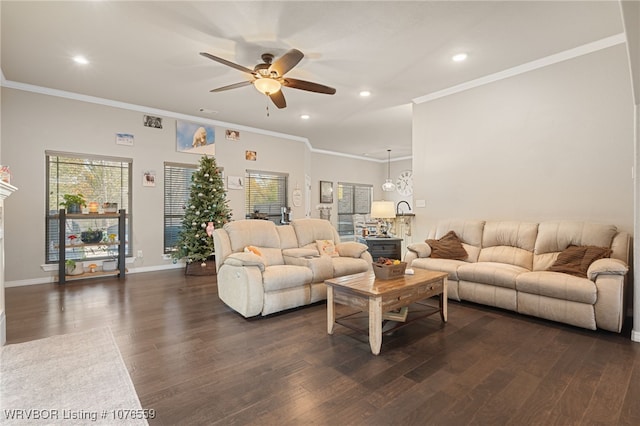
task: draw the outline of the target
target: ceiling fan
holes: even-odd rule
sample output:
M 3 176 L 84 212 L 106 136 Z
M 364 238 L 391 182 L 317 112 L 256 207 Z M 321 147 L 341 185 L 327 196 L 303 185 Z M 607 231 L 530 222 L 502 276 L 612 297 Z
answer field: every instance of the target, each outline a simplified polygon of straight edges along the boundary
M 296 89 L 332 95 L 336 93 L 336 89 L 331 87 L 307 81 L 285 77 L 284 75 L 298 64 L 304 56 L 302 52 L 296 49 L 291 49 L 273 62 L 275 56 L 269 53 L 265 53 L 261 55 L 263 63 L 257 64 L 253 70 L 205 52 L 201 52 L 200 55 L 233 68 L 251 75 L 251 80 L 233 84 L 213 89 L 209 92 L 218 92 L 237 88 L 253 84 L 256 89 L 269 97 L 278 108 L 286 108 L 286 101 L 280 87 L 284 86 Z

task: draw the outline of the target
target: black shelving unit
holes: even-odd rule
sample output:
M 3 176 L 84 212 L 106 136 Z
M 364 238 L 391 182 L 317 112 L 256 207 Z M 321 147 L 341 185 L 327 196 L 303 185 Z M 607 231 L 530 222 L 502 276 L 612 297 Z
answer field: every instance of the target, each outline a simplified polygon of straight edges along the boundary
M 123 208 L 116 213 L 108 213 L 100 214 L 96 213 L 82 214 L 67 214 L 65 209 L 60 209 L 58 214 L 59 226 L 59 233 L 58 250 L 59 258 L 58 283 L 63 285 L 66 281 L 107 276 L 116 276 L 120 279 L 124 279 L 126 271 L 126 243 L 125 239 L 126 233 L 126 212 Z M 118 245 L 118 268 L 114 271 L 87 272 L 77 275 L 66 275 L 66 248 L 78 248 L 94 246 L 114 246 Z M 64 232 L 67 220 L 110 219 L 118 218 L 118 241 L 111 242 L 85 243 L 70 245 L 66 243 L 66 233 Z

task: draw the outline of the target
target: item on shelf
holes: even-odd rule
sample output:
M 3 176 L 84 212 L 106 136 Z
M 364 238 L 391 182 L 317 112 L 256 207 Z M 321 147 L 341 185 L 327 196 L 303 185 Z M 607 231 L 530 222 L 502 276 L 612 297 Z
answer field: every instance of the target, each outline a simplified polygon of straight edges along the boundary
M 98 213 L 98 209 L 99 205 L 97 202 L 90 202 L 88 205 L 89 213 Z
M 0 165 L 0 180 L 8 184 L 11 184 L 11 173 L 9 167 Z
M 109 260 L 104 260 L 102 263 L 102 270 L 106 272 L 114 271 L 117 270 L 117 260 L 115 259 L 111 259 Z
M 82 194 L 63 194 L 63 201 L 59 203 L 59 204 L 67 209 L 67 213 L 72 214 L 78 214 L 82 213 L 82 207 L 86 205 L 86 200 Z
M 89 265 L 88 266 L 89 272 L 93 273 L 94 272 L 95 272 L 97 268 L 97 264 L 93 263 Z
M 104 204 L 103 202 L 103 207 L 104 213 L 117 213 L 118 207 L 118 203 L 106 202 Z
M 82 262 L 78 263 L 71 259 L 70 259 L 65 262 L 66 270 L 66 274 L 69 275 L 79 275 L 84 273 L 84 267 Z
M 81 240 L 85 243 L 97 243 L 101 241 L 103 237 L 103 231 L 99 230 L 95 230 L 89 229 L 89 230 L 81 232 Z

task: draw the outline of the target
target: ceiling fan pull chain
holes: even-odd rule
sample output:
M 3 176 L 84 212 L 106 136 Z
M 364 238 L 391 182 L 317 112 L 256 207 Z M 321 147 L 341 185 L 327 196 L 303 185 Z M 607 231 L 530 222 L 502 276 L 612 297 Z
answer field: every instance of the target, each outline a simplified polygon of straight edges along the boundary
M 267 102 L 266 103 L 266 116 L 268 117 L 270 116 L 269 111 L 269 98 L 267 94 L 266 98 Z

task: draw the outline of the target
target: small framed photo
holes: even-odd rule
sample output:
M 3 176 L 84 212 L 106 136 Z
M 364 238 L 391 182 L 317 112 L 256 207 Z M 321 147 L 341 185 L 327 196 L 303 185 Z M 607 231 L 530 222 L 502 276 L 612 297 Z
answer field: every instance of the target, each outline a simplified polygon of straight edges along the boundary
M 256 161 L 257 157 L 257 152 L 255 151 L 245 151 L 245 159 L 249 161 Z
M 328 181 L 320 181 L 320 203 L 333 203 L 333 186 L 332 182 Z
M 116 144 L 120 145 L 133 146 L 134 144 L 134 136 L 133 134 L 121 133 L 116 133 Z
M 162 123 L 162 118 L 148 115 L 144 115 L 143 119 L 143 123 L 145 127 L 149 127 L 154 128 L 161 129 L 163 128 Z
M 228 140 L 236 141 L 240 140 L 240 132 L 236 130 L 226 129 L 225 134 L 225 138 Z
M 143 186 L 146 187 L 155 187 L 155 184 L 156 172 L 152 170 L 149 170 L 144 172 L 143 177 Z
M 228 189 L 236 189 L 240 190 L 244 188 L 244 178 L 240 176 L 229 176 L 228 179 Z

